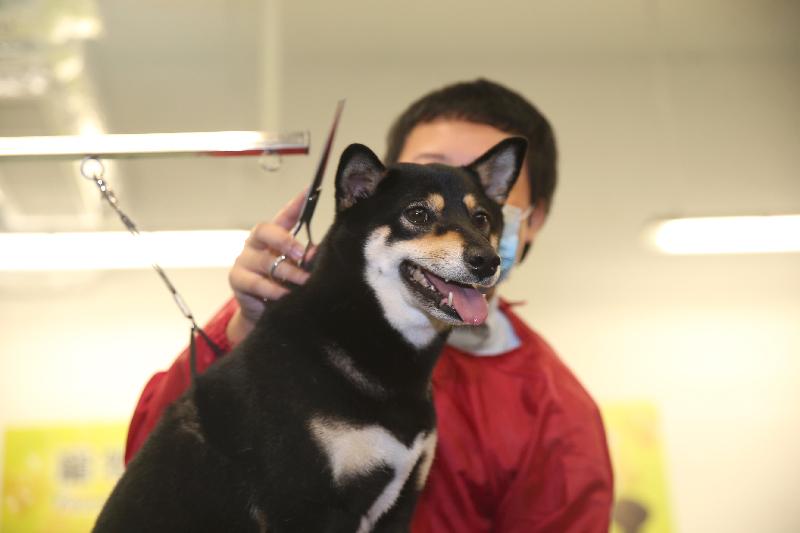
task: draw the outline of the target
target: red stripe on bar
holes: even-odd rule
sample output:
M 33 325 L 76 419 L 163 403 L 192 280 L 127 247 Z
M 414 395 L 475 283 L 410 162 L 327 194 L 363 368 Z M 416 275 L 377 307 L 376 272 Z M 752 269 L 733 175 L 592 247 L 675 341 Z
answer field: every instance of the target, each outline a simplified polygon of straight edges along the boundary
M 207 152 L 208 155 L 218 157 L 243 156 L 258 156 L 264 154 L 264 150 L 246 150 L 244 151 L 221 151 Z M 266 153 L 269 155 L 304 155 L 309 153 L 308 147 L 294 147 L 290 148 L 283 148 L 270 150 Z

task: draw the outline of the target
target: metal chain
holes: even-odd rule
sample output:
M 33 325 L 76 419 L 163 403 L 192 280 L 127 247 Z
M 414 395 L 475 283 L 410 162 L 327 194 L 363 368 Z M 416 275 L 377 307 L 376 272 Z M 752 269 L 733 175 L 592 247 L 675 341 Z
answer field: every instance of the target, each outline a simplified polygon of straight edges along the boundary
M 122 211 L 116 196 L 104 179 L 105 167 L 97 157 L 90 156 L 83 159 L 80 168 L 81 174 L 87 179 L 94 181 L 100 191 L 102 196 L 114 210 L 130 233 L 136 236 L 142 235 L 131 218 Z M 166 273 L 157 263 L 153 261 L 152 266 L 167 287 L 180 311 L 191 323 L 192 327 L 190 347 L 191 356 L 190 363 L 193 377 L 195 373 L 194 332 L 199 333 L 210 346 L 217 356 L 221 355 L 221 350 L 197 324 L 190 308 L 172 283 Z

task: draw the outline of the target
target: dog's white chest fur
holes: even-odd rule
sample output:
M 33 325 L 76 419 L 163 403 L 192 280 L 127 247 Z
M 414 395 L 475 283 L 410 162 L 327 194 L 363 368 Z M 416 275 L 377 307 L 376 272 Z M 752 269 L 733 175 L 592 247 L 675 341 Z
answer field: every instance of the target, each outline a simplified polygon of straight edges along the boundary
M 418 488 L 423 485 L 432 461 L 436 439 L 435 432 L 418 434 L 411 446 L 406 446 L 380 425 L 354 426 L 344 422 L 316 416 L 309 424 L 312 435 L 327 456 L 334 480 L 337 485 L 342 485 L 352 478 L 368 474 L 376 468 L 386 466 L 393 470 L 394 476 L 362 518 L 358 533 L 369 532 L 380 517 L 393 506 L 416 464 L 422 459 L 417 482 Z

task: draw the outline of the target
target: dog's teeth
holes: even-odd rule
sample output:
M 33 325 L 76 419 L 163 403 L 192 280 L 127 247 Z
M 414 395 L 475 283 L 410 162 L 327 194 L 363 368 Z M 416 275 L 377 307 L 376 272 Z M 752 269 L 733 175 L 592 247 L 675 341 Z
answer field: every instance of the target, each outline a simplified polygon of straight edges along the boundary
M 451 290 L 448 294 L 448 300 L 447 298 L 448 306 L 452 307 L 453 295 L 452 291 Z
M 433 290 L 435 290 L 434 286 L 430 282 L 424 274 L 421 268 L 413 267 L 412 274 L 412 278 L 424 287 Z

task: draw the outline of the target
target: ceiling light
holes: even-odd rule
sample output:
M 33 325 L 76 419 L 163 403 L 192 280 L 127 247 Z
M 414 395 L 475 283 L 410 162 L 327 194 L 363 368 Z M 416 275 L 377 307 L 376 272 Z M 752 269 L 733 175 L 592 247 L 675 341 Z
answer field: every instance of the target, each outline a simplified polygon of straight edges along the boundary
M 128 269 L 150 268 L 154 262 L 165 268 L 229 268 L 239 254 L 249 233 L 243 230 L 211 230 L 207 231 L 170 231 L 144 232 L 137 236 L 124 232 L 26 233 L 0 233 L 0 271 L 43 271 Z
M 800 252 L 800 215 L 770 215 L 768 216 L 741 216 L 682 218 L 666 220 L 654 224 L 648 231 L 648 239 L 659 251 L 669 254 L 730 254 L 796 252 Z

